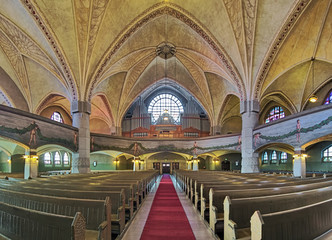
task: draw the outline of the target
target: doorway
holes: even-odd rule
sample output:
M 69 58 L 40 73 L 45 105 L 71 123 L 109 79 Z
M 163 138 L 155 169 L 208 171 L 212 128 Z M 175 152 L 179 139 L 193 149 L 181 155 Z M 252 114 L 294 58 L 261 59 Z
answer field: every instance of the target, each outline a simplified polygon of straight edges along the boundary
M 162 172 L 163 174 L 167 173 L 170 174 L 170 163 L 162 163 Z
M 224 171 L 230 171 L 230 161 L 224 160 L 223 162 L 222 160 L 221 170 Z

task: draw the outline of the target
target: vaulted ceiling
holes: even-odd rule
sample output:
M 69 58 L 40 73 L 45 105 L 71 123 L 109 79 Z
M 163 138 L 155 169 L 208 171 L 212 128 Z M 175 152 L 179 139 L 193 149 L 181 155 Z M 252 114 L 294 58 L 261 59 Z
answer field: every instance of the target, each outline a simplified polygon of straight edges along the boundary
M 263 105 L 267 105 L 271 101 L 279 102 L 292 113 L 302 111 L 308 104 L 308 97 L 329 82 L 332 76 L 332 0 L 211 0 L 207 1 L 195 0 L 171 0 L 167 1 L 145 0 L 130 1 L 117 0 L 0 0 L 0 103 L 37 113 L 52 104 L 52 96 L 58 97 L 53 100 L 59 102 L 58 95 L 70 102 L 76 100 L 92 102 L 93 116 L 102 119 L 110 126 L 121 126 L 122 117 L 136 97 L 155 82 L 165 77 L 166 71 L 168 78 L 175 81 L 192 93 L 208 113 L 212 125 L 220 124 L 227 119 L 240 114 L 231 108 L 239 109 L 239 101 L 257 99 Z M 156 47 L 163 42 L 167 42 L 176 46 L 176 55 L 165 62 L 162 58 L 156 57 Z M 315 78 L 312 82 L 313 68 Z M 66 108 L 70 104 L 61 104 Z

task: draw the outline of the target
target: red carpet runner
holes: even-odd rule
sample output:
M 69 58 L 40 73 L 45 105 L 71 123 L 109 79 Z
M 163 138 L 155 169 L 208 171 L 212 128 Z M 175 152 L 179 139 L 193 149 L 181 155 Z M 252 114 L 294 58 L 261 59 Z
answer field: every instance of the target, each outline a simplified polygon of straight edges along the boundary
M 148 218 L 145 224 L 141 238 L 143 240 L 158 239 L 164 239 L 171 240 L 176 239 L 187 240 L 196 239 L 191 228 L 189 222 L 174 188 L 172 181 L 169 175 L 164 175 L 160 182 L 159 187 L 154 198 Z
M 153 202 L 151 208 L 148 218 L 142 233 L 141 240 L 158 240 L 163 239 L 172 240 L 176 239 L 187 240 L 194 240 L 195 238 L 188 220 L 174 187 L 169 175 L 164 175 L 161 181 Z

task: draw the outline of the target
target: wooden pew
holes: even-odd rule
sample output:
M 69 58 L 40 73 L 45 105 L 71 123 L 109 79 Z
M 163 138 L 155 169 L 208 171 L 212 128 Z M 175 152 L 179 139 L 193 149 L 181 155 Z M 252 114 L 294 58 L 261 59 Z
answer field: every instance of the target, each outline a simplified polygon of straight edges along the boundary
M 17 239 L 38 240 L 51 239 L 85 240 L 85 221 L 83 216 L 79 212 L 74 215 L 76 216 L 66 216 L 42 212 L 19 207 L 0 202 L 0 232 L 6 236 L 14 240 Z
M 320 236 L 331 229 L 332 229 L 332 199 L 328 200 L 298 208 L 295 208 L 284 211 L 275 212 L 267 214 L 262 214 L 258 211 L 256 211 L 251 218 L 251 240 L 277 240 L 281 239 L 288 240 L 311 240 Z
M 125 195 L 124 190 L 118 191 L 86 191 L 59 189 L 52 189 L 35 187 L 25 186 L 19 188 L 16 184 L 16 191 L 45 195 L 50 196 L 54 196 L 71 198 L 92 199 L 97 199 L 102 200 L 106 198 L 106 197 L 110 197 L 112 202 L 112 206 L 111 210 L 112 216 L 111 215 L 112 223 L 112 232 L 115 234 L 121 234 L 125 227 Z M 14 185 L 10 185 L 0 184 L 0 188 L 11 189 Z
M 6 203 L 11 205 L 29 209 L 38 211 L 60 215 L 69 216 L 74 216 L 76 212 L 80 212 L 85 219 L 87 229 L 92 230 L 97 232 L 100 224 L 105 224 L 102 222 L 106 222 L 106 229 L 104 230 L 108 233 L 106 239 L 111 239 L 110 233 L 111 233 L 111 201 L 108 196 L 104 201 L 100 200 L 70 198 L 68 198 L 49 196 L 28 193 L 24 193 L 10 190 L 0 189 L 0 202 Z
M 133 189 L 137 189 L 137 185 L 131 184 L 122 184 L 116 183 L 108 185 L 109 184 L 97 185 L 93 185 L 78 183 L 76 182 L 69 185 L 68 184 L 53 182 L 46 182 L 48 183 L 42 182 L 42 183 L 37 181 L 33 182 L 32 181 L 27 183 L 25 182 L 21 182 L 17 184 L 20 185 L 34 187 L 40 187 L 52 189 L 64 189 L 68 190 L 70 189 L 74 190 L 95 191 L 119 191 L 124 190 L 126 202 L 125 206 L 126 212 L 126 219 L 128 220 L 132 218 L 133 217 L 134 209 L 134 202 L 139 200 L 138 199 L 138 195 L 137 191 L 134 195 L 135 190 Z M 136 199 L 133 199 L 135 195 Z
M 238 239 L 239 233 L 250 233 L 250 218 L 257 209 L 263 214 L 264 214 L 288 210 L 294 208 L 304 207 L 311 204 L 332 199 L 332 186 L 318 189 L 292 193 L 258 197 L 235 199 L 231 199 L 227 196 L 224 201 L 224 233 L 225 239 Z
M 234 197 L 239 198 L 237 197 L 255 196 L 259 196 L 277 194 L 293 192 L 298 191 L 308 190 L 321 187 L 328 186 L 328 183 L 332 184 L 332 180 L 328 180 L 321 178 L 320 179 L 316 178 L 317 179 L 303 180 L 299 180 L 286 182 L 272 183 L 262 184 L 264 183 L 256 184 L 249 184 L 232 186 L 228 185 L 222 185 L 214 183 L 205 184 L 201 184 L 201 194 L 200 198 L 201 204 L 201 215 L 203 216 L 204 211 L 207 209 L 206 205 L 210 200 L 210 188 L 214 189 L 213 196 L 218 196 L 218 200 L 216 201 L 212 199 L 212 204 L 213 206 L 215 202 L 217 208 L 219 212 L 222 212 L 223 206 L 223 201 L 225 197 L 225 192 L 232 194 L 239 194 L 237 195 L 232 195 L 231 198 Z M 211 205 L 211 204 L 208 204 L 208 208 Z

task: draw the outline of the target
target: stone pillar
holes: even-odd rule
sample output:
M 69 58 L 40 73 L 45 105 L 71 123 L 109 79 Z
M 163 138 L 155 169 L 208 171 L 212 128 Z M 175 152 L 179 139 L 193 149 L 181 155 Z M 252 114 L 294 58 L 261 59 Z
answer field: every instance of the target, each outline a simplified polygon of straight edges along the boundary
M 221 133 L 221 126 L 217 125 L 215 126 L 211 126 L 210 135 L 214 135 L 212 136 L 216 135 L 220 135 Z
M 12 166 L 11 156 L 9 156 L 7 162 L 8 160 L 8 173 L 11 173 L 12 172 L 11 168 L 12 170 L 11 166 Z
M 199 160 L 198 159 L 194 159 L 193 162 L 193 171 L 198 171 L 198 162 Z
M 240 108 L 240 112 L 242 115 L 242 135 L 239 139 L 239 143 L 243 142 L 240 147 L 242 156 L 242 164 L 241 173 L 259 173 L 259 158 L 258 153 L 254 153 L 253 136 L 253 129 L 258 125 L 259 109 L 259 105 L 258 101 L 254 100 L 255 101 L 245 101 L 241 102 Z
M 192 162 L 189 160 L 187 160 L 187 169 L 190 170 L 191 170 L 191 168 Z
M 122 129 L 123 128 L 112 125 L 111 128 L 111 135 L 118 136 L 122 136 Z
M 307 155 L 302 151 L 298 149 L 295 149 L 295 153 L 293 157 L 294 157 L 293 164 L 293 175 L 294 177 L 298 177 L 305 178 L 306 176 L 306 159 Z
M 35 149 L 25 150 L 25 157 L 24 155 L 25 160 L 24 175 L 24 179 L 35 178 L 38 176 L 38 157 Z
M 139 171 L 140 170 L 139 167 L 139 158 L 138 160 L 135 156 L 133 162 L 133 171 Z
M 144 170 L 145 168 L 145 162 L 143 159 L 140 163 L 140 170 Z
M 91 105 L 89 102 L 77 101 L 73 101 L 71 105 L 71 111 L 73 122 L 73 126 L 79 128 L 78 137 L 78 152 L 74 153 L 73 152 L 72 169 L 72 173 L 90 173 L 90 136 L 89 121 L 89 117 L 91 113 Z

